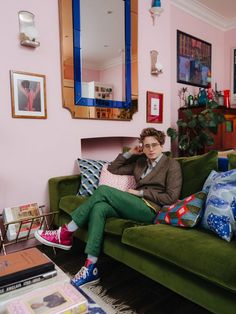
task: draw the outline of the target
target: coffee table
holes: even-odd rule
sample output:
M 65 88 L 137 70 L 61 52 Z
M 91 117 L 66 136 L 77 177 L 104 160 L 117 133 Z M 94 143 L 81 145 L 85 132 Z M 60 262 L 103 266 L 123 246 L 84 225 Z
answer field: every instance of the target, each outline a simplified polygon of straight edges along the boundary
M 4 293 L 0 295 L 0 313 L 5 313 L 4 310 L 4 304 L 18 297 L 22 296 L 26 293 L 30 292 L 33 290 L 35 291 L 53 284 L 65 282 L 70 282 L 70 277 L 65 273 L 56 265 L 55 267 L 57 271 L 57 275 L 56 276 L 31 285 L 14 290 L 10 292 Z M 79 292 L 84 295 L 88 302 L 89 308 L 88 313 L 91 314 L 109 314 L 103 310 L 97 303 L 93 301 L 91 297 L 86 294 L 82 289 L 79 289 Z

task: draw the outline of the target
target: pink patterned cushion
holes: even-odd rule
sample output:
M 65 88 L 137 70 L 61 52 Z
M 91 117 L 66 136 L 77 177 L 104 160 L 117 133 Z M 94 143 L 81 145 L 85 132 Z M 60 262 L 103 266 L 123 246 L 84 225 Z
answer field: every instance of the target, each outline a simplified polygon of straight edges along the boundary
M 117 175 L 113 174 L 107 170 L 108 164 L 105 164 L 103 167 L 101 172 L 99 181 L 99 185 L 108 185 L 108 186 L 116 188 L 123 191 L 127 191 L 129 189 L 135 189 L 136 185 L 136 183 L 134 177 L 135 176 L 127 175 Z

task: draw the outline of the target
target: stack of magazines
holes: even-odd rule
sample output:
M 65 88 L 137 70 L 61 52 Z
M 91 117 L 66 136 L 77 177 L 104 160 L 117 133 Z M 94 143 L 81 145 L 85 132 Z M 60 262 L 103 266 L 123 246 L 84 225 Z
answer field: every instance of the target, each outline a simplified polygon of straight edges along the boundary
M 36 248 L 28 249 L 0 256 L 0 294 L 1 294 L 33 284 L 53 277 L 57 275 L 57 271 L 55 268 L 55 264 L 45 255 Z
M 32 203 L 30 204 L 26 204 L 12 207 L 8 207 L 3 209 L 3 213 L 2 215 L 4 224 L 8 224 L 7 229 L 7 239 L 10 241 L 14 240 L 18 237 L 19 238 L 25 237 L 34 233 L 40 226 L 41 221 L 39 217 L 42 213 L 38 203 Z
M 61 282 L 60 281 L 57 283 L 51 284 L 43 288 L 36 289 L 35 291 L 29 292 L 21 296 L 0 305 L 0 313 L 4 313 L 13 314 L 17 313 L 32 314 L 32 313 L 37 314 L 47 313 L 48 314 L 83 314 L 88 313 L 88 303 L 85 297 L 67 281 Z

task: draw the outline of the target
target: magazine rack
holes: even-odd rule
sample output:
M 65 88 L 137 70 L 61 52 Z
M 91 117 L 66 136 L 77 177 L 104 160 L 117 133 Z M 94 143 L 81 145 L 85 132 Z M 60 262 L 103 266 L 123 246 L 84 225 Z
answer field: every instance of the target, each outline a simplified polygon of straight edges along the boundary
M 43 205 L 44 206 L 39 206 L 40 209 L 42 214 L 31 218 L 27 218 L 27 223 L 29 226 L 26 235 L 22 236 L 22 234 L 21 234 L 23 226 L 26 222 L 26 218 L 24 218 L 7 223 L 3 223 L 1 228 L 0 229 L 0 253 L 3 251 L 6 256 L 6 248 L 7 246 L 34 238 L 34 236 L 32 233 L 33 230 L 32 227 L 33 226 L 35 221 L 40 222 L 39 225 L 39 229 L 43 228 L 44 229 L 48 230 L 53 223 L 55 215 L 58 214 L 58 211 L 49 212 L 45 214 L 43 209 L 46 207 Z M 18 230 L 17 230 L 15 239 L 10 241 L 7 238 L 7 233 L 10 225 L 16 225 Z M 0 214 L 0 219 L 2 218 L 2 214 Z

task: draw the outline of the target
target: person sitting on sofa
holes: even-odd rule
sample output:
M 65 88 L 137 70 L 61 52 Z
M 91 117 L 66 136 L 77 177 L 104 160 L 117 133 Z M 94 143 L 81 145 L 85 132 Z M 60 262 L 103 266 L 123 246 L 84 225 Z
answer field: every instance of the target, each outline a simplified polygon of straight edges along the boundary
M 136 183 L 136 189 L 130 189 L 126 192 L 104 185 L 100 185 L 88 199 L 71 213 L 72 221 L 56 230 L 39 230 L 35 232 L 35 237 L 43 244 L 60 248 L 68 251 L 72 245 L 72 234 L 88 222 L 88 237 L 85 252 L 88 256 L 84 266 L 79 271 L 71 281 L 74 286 L 78 287 L 87 283 L 96 283 L 100 277 L 97 266 L 97 260 L 102 246 L 105 222 L 108 217 L 118 217 L 144 223 L 152 223 L 156 215 L 161 206 L 174 203 L 178 198 L 180 194 L 182 183 L 182 175 L 180 164 L 175 160 L 162 153 L 165 137 L 164 133 L 153 128 L 146 128 L 141 132 L 140 139 L 140 145 L 132 148 L 127 152 L 119 155 L 108 167 L 108 171 L 114 174 L 125 175 L 134 175 Z

